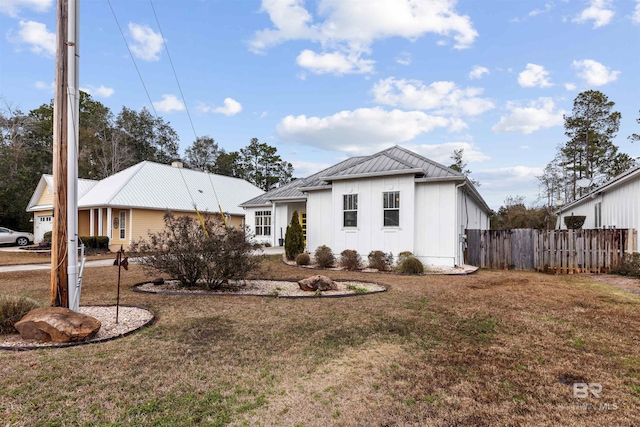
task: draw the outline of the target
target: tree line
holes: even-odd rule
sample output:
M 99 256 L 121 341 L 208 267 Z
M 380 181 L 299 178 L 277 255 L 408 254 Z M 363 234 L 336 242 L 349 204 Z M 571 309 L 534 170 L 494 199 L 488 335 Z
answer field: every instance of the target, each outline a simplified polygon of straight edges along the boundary
M 138 111 L 123 106 L 116 115 L 109 108 L 86 93 L 80 91 L 78 174 L 80 178 L 100 180 L 145 160 L 166 164 L 181 159 L 187 168 L 245 179 L 266 191 L 292 180 L 293 166 L 278 155 L 276 149 L 253 137 L 246 148 L 229 152 L 220 147 L 211 136 L 198 137 L 185 151 L 184 160 L 179 155 L 179 137 L 169 122 L 160 117 L 154 116 L 146 107 Z M 28 230 L 33 227 L 29 222 L 31 215 L 24 212 L 42 174 L 52 174 L 53 122 L 53 100 L 26 113 L 7 104 L 0 111 L 0 225 L 13 229 Z

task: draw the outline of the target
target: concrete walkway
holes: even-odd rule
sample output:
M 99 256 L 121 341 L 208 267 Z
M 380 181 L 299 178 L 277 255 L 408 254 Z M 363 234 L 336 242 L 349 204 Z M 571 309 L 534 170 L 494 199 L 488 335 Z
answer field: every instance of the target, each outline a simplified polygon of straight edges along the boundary
M 23 271 L 46 270 L 51 270 L 51 263 L 44 263 L 42 264 L 32 264 L 18 265 L 0 266 L 0 273 L 7 272 Z M 115 258 L 115 253 L 113 259 L 91 260 L 85 262 L 85 267 L 100 267 L 113 265 Z M 284 247 L 265 247 L 262 251 L 257 254 L 272 255 L 284 253 Z M 19 249 L 18 249 L 13 251 L 25 252 Z M 135 259 L 130 259 L 131 262 L 135 262 Z

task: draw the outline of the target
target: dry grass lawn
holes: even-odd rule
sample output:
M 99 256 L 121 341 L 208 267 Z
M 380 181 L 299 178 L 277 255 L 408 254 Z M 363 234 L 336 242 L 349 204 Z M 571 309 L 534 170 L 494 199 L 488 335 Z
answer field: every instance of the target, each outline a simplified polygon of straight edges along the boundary
M 525 272 L 481 271 L 475 275 L 415 277 L 327 271 L 332 278 L 375 281 L 390 287 L 386 293 L 338 299 L 287 299 L 224 296 L 218 297 L 150 295 L 130 292 L 130 285 L 146 279 L 140 267 L 134 266 L 122 275 L 126 285 L 121 302 L 147 306 L 157 313 L 157 323 L 130 336 L 105 343 L 63 349 L 0 353 L 0 425 L 21 425 L 288 426 L 349 426 L 640 425 L 640 298 L 580 276 L 554 276 Z M 45 303 L 48 299 L 48 272 L 0 273 L 0 293 L 29 296 Z M 82 303 L 86 305 L 115 303 L 117 268 L 87 268 Z M 309 272 L 269 258 L 263 265 L 263 278 L 288 279 L 307 277 Z M 572 382 L 602 383 L 601 398 L 574 399 Z
M 50 263 L 51 261 L 50 253 L 46 253 L 23 250 L 18 252 L 10 251 L 0 251 L 0 266 L 34 264 L 43 264 Z M 116 255 L 115 253 L 106 253 L 102 254 L 87 256 L 87 260 L 106 259 L 115 259 Z

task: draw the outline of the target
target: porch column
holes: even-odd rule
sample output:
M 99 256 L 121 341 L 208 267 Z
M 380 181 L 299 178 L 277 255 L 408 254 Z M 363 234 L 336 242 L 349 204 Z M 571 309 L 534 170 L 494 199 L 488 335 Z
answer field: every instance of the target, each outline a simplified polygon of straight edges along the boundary
M 107 211 L 107 237 L 109 237 L 109 242 L 111 245 L 112 235 L 112 208 L 108 206 Z
M 89 210 L 90 214 L 90 236 L 95 236 L 94 217 L 94 209 L 92 208 Z
M 271 232 L 272 236 L 272 246 L 274 247 L 278 246 L 277 234 L 276 227 L 276 204 L 275 200 L 272 204 Z
M 103 210 L 104 209 L 100 208 L 98 210 L 98 236 L 102 236 L 104 234 L 102 234 L 104 229 L 103 224 Z
M 133 243 L 132 242 L 133 234 L 133 209 L 130 209 L 129 218 L 129 244 Z

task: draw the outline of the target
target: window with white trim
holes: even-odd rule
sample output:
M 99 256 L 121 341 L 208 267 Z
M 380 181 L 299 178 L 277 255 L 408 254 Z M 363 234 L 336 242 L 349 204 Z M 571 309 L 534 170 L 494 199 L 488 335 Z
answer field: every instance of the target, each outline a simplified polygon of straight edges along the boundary
M 255 216 L 255 232 L 256 236 L 271 236 L 271 211 L 266 210 L 264 211 L 256 211 Z
M 126 212 L 121 210 L 119 214 L 120 218 L 119 225 L 120 228 L 119 233 L 120 239 L 125 239 L 126 237 Z
M 398 191 L 392 192 L 383 192 L 383 225 L 386 227 L 395 227 L 399 226 L 400 195 Z
M 594 204 L 594 228 L 598 228 L 602 227 L 602 215 L 601 202 L 598 202 Z
M 343 227 L 357 227 L 358 194 L 347 194 L 343 196 Z

